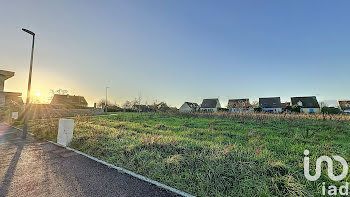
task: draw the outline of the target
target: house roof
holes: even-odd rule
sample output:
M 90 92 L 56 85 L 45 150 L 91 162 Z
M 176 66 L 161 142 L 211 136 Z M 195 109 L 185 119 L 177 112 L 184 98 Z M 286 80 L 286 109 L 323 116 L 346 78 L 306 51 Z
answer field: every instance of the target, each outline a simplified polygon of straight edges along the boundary
M 300 101 L 302 105 L 300 105 L 303 108 L 320 108 L 319 104 L 316 98 L 316 96 L 310 96 L 306 97 L 292 97 L 291 99 L 292 105 L 299 105 L 300 103 Z
M 348 101 L 339 101 L 339 105 L 342 110 L 350 110 L 350 100 L 346 100 Z
M 251 106 L 249 102 L 249 99 L 229 99 L 228 103 L 227 108 L 249 108 Z
M 219 99 L 203 99 L 201 106 L 201 108 L 216 108 L 217 104 L 219 103 Z
M 14 92 L 1 92 L 5 94 L 5 96 L 14 96 L 18 97 L 22 96 L 22 93 Z
M 0 75 L 4 76 L 5 78 L 5 80 L 10 78 L 14 76 L 14 72 L 2 70 L 0 70 Z
M 65 95 L 55 94 L 50 104 L 56 105 L 55 104 L 72 105 L 76 105 L 83 106 L 88 105 L 88 104 L 84 97 L 82 96 L 69 95 Z
M 267 98 L 259 98 L 259 105 L 263 108 L 282 108 L 281 101 L 280 102 L 280 97 L 271 97 Z
M 197 108 L 200 106 L 196 103 L 188 102 L 184 102 L 191 108 Z

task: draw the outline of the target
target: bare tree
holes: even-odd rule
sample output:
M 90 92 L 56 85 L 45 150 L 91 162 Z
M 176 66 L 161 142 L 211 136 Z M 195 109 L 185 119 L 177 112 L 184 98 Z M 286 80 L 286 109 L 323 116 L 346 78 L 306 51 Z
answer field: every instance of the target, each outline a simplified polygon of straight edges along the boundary
M 64 89 L 60 89 L 62 88 L 55 90 L 54 89 L 50 89 L 49 92 L 49 96 L 48 98 L 49 102 L 52 100 L 55 94 L 63 95 L 67 95 L 68 94 L 68 90 Z
M 252 104 L 253 108 L 256 108 L 260 106 L 260 105 L 258 101 L 252 101 L 251 106 Z
M 97 103 L 97 107 L 101 107 L 105 105 L 106 101 L 105 99 L 100 99 Z M 107 104 L 109 106 L 118 106 L 116 104 L 112 104 L 109 100 Z
M 126 101 L 122 104 L 122 108 L 125 109 L 130 109 L 132 106 L 132 102 L 128 101 Z

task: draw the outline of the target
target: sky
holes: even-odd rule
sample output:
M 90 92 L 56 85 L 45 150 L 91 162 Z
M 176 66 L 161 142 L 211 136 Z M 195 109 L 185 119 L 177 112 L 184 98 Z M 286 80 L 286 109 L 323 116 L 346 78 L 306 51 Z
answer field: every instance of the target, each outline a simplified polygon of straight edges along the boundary
M 143 102 L 166 101 L 169 105 L 179 107 L 185 101 L 200 103 L 203 98 L 219 98 L 222 106 L 226 106 L 228 99 L 247 98 L 254 102 L 260 97 L 280 96 L 282 101 L 289 101 L 291 96 L 308 96 L 315 95 L 319 100 L 350 99 L 350 1 L 297 0 L 293 1 L 265 0 L 218 1 L 210 0 L 120 0 L 110 1 L 54 0 L 50 1 L 42 0 L 4 1 L 0 0 L 0 70 L 15 71 L 15 76 L 5 82 L 5 90 L 22 92 L 25 99 L 28 76 L 31 46 L 31 36 L 20 30 L 26 28 L 36 33 L 33 70 L 32 93 L 40 93 L 42 102 L 47 102 L 50 89 L 67 89 L 71 95 L 84 95 L 90 105 L 105 97 L 105 86 L 109 87 L 109 100 L 119 104 L 140 96 Z

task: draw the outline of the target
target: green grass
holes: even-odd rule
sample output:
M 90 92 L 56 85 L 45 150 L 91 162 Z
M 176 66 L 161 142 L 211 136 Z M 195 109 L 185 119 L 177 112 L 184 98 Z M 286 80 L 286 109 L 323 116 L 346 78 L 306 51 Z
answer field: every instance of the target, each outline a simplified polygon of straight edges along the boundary
M 338 154 L 350 162 L 350 120 L 322 120 L 283 118 L 251 118 L 235 116 L 195 115 L 139 113 L 118 113 L 110 116 L 82 117 L 76 118 L 75 123 L 74 138 L 70 146 L 91 155 L 189 193 L 199 196 L 320 196 L 322 182 L 326 181 L 333 184 L 340 185 L 331 181 L 325 172 L 317 182 L 306 181 L 303 174 L 303 149 L 310 149 L 312 164 L 318 156 Z M 58 119 L 40 120 L 31 122 L 30 131 L 40 137 L 55 141 L 57 134 Z M 314 135 L 305 136 L 308 129 L 310 133 L 317 131 Z M 336 166 L 337 173 L 341 172 L 341 166 Z

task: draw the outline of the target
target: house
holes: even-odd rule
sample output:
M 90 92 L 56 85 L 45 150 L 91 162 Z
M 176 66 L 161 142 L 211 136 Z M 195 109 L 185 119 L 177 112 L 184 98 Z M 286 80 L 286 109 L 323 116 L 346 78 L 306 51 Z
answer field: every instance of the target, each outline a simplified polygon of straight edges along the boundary
M 349 114 L 350 114 L 350 100 L 345 101 L 345 100 L 341 101 L 338 101 L 339 105 L 339 107 L 344 113 Z
M 0 70 L 0 106 L 4 106 L 12 103 L 21 104 L 23 104 L 23 101 L 21 97 L 22 95 L 21 93 L 13 92 L 5 92 L 4 89 L 5 80 L 6 80 L 14 76 L 15 73 L 13 72 L 2 70 Z
M 179 112 L 195 112 L 199 110 L 200 108 L 200 106 L 196 103 L 186 102 L 179 108 Z
M 228 108 L 230 112 L 248 112 L 253 111 L 253 109 L 250 103 L 249 104 L 249 99 L 230 99 L 228 102 L 227 108 Z
M 68 95 L 55 94 L 50 104 L 53 105 L 61 105 L 65 107 L 66 108 L 83 108 L 88 106 L 88 104 L 84 97 L 82 96 L 70 95 L 66 94 Z
M 219 100 L 219 99 L 215 98 L 217 99 L 203 99 L 200 109 L 201 112 L 213 112 L 217 111 L 217 108 L 221 108 L 221 106 Z
M 291 98 L 291 102 L 292 106 L 296 105 L 301 107 L 300 112 L 312 114 L 315 113 L 320 113 L 320 106 L 315 96 L 310 96 L 306 97 L 293 97 Z
M 281 113 L 282 111 L 282 105 L 280 99 L 280 97 L 271 97 L 267 98 L 259 98 L 259 104 L 263 112 L 277 113 Z

